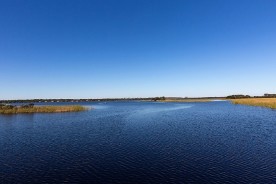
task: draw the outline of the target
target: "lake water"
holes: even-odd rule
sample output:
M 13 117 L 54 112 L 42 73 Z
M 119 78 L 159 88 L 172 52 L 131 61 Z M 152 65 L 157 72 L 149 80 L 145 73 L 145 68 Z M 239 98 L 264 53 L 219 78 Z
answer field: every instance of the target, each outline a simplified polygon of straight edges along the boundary
M 0 183 L 7 183 L 133 183 L 262 183 L 267 184 L 276 182 L 276 111 L 264 108 L 239 105 L 233 105 L 228 102 L 188 103 L 123 102 L 109 102 L 105 103 L 83 103 L 83 105 L 93 106 L 94 110 L 75 113 L 0 115 Z

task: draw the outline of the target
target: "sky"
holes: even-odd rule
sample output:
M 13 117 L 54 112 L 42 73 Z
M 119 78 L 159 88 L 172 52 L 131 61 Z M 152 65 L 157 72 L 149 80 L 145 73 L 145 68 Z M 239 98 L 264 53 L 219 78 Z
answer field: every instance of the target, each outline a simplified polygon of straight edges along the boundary
M 225 96 L 235 94 L 261 95 L 265 93 L 276 93 L 276 0 L 270 0 L 172 0 L 38 0 L 0 0 L 0 99 L 68 98 L 105 98 L 166 96 L 187 97 Z

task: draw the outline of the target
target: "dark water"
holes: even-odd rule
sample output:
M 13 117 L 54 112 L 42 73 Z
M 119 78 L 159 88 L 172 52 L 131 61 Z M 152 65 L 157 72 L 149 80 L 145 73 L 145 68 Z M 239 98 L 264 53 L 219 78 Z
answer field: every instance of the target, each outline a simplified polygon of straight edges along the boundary
M 96 109 L 85 112 L 52 114 L 16 115 L 0 115 L 0 183 L 6 183 L 137 183 L 270 183 L 276 183 L 276 111 L 264 108 L 233 105 L 228 102 L 188 103 L 119 102 L 110 102 L 106 103 L 88 103 L 84 105 L 93 105 Z

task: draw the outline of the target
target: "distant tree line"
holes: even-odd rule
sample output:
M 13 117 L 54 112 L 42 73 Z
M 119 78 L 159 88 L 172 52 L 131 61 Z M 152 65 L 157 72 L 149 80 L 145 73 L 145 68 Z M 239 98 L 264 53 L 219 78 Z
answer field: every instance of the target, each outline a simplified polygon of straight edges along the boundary
M 151 100 L 153 101 L 160 101 L 165 100 L 167 99 L 163 96 L 164 97 L 156 97 Z
M 151 98 L 111 98 L 93 99 L 36 99 L 18 100 L 0 100 L 0 103 L 6 104 L 9 103 L 36 103 L 59 102 L 93 102 L 110 101 L 139 101 L 143 100 L 152 101 L 156 99 L 162 99 L 166 97 L 153 97 Z
M 37 99 L 17 100 L 0 100 L 0 104 L 23 103 L 29 104 L 31 103 L 60 102 L 96 102 L 115 101 L 163 101 L 167 99 L 175 100 L 190 99 L 214 99 L 219 98 L 224 99 L 222 98 L 231 99 L 236 99 L 247 98 L 251 98 L 251 96 L 239 94 L 240 95 L 232 95 L 225 97 L 208 97 L 196 98 L 192 98 L 184 97 L 186 98 L 178 97 L 163 97 L 165 96 L 159 97 L 137 98 L 112 98 L 92 99 Z M 262 96 L 253 96 L 255 98 L 276 98 L 276 94 L 265 94 Z
M 34 106 L 34 104 L 33 103 L 27 104 L 26 104 L 19 106 L 7 104 L 1 104 L 0 102 L 0 110 L 4 110 L 18 108 L 33 108 Z
M 237 99 L 248 98 L 252 98 L 248 95 L 229 95 L 231 96 L 227 96 L 226 99 Z
M 276 98 L 276 94 L 266 94 L 268 93 L 264 94 L 263 96 L 252 96 L 252 97 L 248 95 L 231 95 L 226 97 L 226 99 L 235 99 L 250 98 Z

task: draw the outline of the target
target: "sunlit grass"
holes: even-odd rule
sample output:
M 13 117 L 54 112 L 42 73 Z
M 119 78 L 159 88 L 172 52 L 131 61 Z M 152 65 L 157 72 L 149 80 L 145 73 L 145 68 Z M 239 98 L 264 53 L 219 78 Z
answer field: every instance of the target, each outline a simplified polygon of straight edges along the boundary
M 8 108 L 0 108 L 0 113 L 3 114 L 9 114 L 26 113 L 53 113 L 70 112 L 77 112 L 86 110 L 88 109 L 82 106 L 76 105 L 72 105 L 70 106 L 37 106 L 25 108 L 20 107 Z
M 245 99 L 233 99 L 231 100 L 233 104 L 238 104 L 254 106 L 260 106 L 269 108 L 276 109 L 276 98 L 249 98 Z

